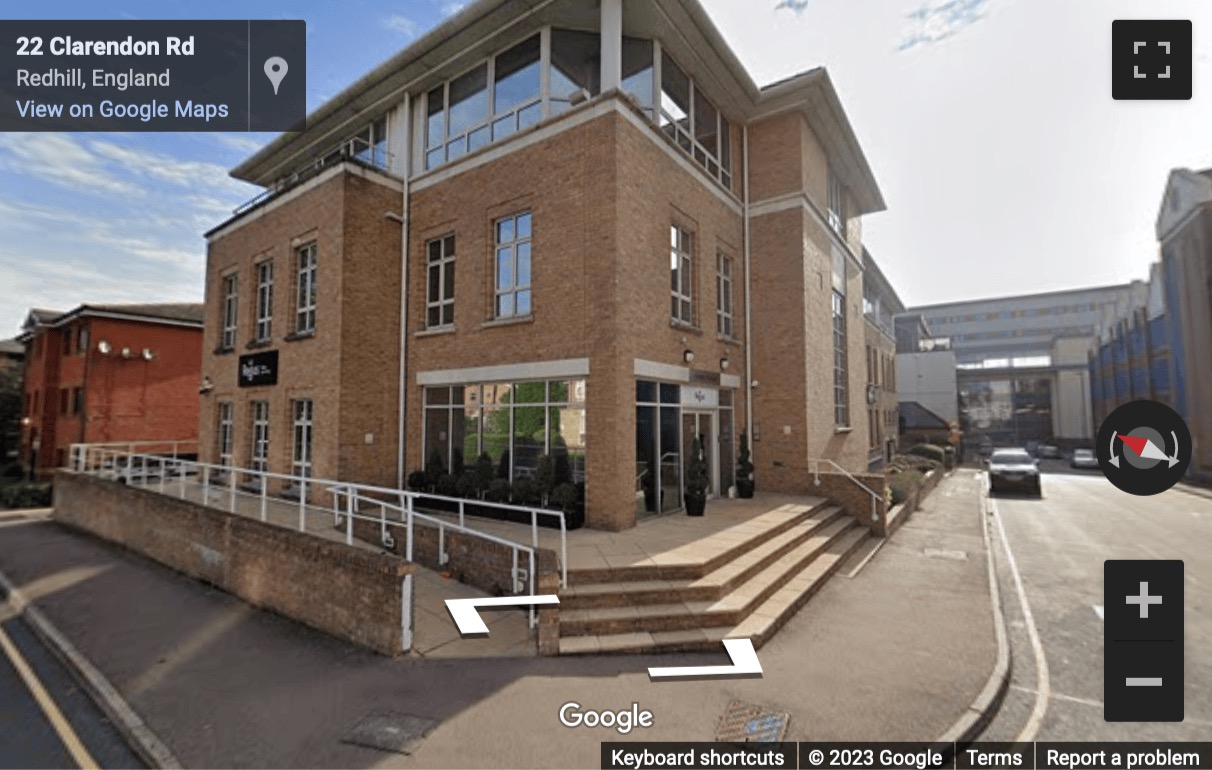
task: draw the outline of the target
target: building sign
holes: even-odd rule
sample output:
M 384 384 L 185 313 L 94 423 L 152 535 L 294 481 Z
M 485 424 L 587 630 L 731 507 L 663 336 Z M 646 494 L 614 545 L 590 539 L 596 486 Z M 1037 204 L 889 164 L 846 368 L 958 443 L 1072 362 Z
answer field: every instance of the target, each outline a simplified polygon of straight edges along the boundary
M 681 405 L 686 408 L 719 408 L 719 393 L 718 389 L 690 386 L 681 386 Z
M 239 360 L 238 383 L 240 387 L 250 387 L 272 385 L 276 385 L 278 376 L 278 351 L 274 350 L 240 356 Z

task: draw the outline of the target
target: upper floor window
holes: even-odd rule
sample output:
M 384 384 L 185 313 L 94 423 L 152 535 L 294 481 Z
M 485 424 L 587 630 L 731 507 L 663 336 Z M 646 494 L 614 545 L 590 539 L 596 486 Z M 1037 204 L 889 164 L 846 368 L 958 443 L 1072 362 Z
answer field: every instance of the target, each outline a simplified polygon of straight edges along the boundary
M 845 237 L 847 216 L 845 198 L 845 189 L 839 178 L 831 168 L 828 173 L 828 219 L 830 227 L 840 236 Z
M 79 354 L 83 354 L 87 353 L 89 346 L 89 328 L 83 325 L 78 328 L 77 335 L 77 351 Z
M 450 235 L 443 238 L 430 241 L 427 245 L 427 311 L 426 324 L 428 328 L 438 328 L 453 325 L 454 321 L 455 251 L 455 235 Z
M 217 444 L 219 464 L 224 467 L 231 467 L 233 463 L 233 439 L 234 427 L 232 402 L 219 402 L 218 407 L 218 421 Z
M 330 150 L 322 156 L 321 165 L 330 165 L 349 157 L 380 168 L 387 168 L 391 165 L 388 150 L 388 135 L 386 118 L 380 118 L 362 129 Z
M 731 142 L 730 127 L 717 108 L 668 54 L 661 53 L 661 86 L 660 123 L 662 130 L 712 175 L 727 186 L 731 187 Z
M 674 225 L 671 229 L 670 269 L 671 273 L 671 315 L 673 320 L 688 324 L 693 324 L 692 291 L 692 234 Z
M 71 327 L 67 327 L 63 332 L 63 341 L 61 353 L 64 356 L 71 355 L 73 351 L 72 347 L 73 331 Z
M 531 314 L 531 245 L 532 229 L 531 214 L 527 212 L 496 221 L 495 276 L 495 310 L 497 318 L 525 317 Z
M 728 338 L 733 338 L 733 286 L 732 259 L 721 252 L 718 256 L 717 275 L 717 332 Z
M 297 260 L 297 296 L 295 333 L 306 334 L 315 332 L 316 322 L 317 298 L 317 244 L 313 242 L 296 250 Z
M 535 35 L 528 39 L 447 83 L 431 90 L 427 96 L 426 169 L 434 168 L 538 122 L 542 118 L 541 59 L 540 35 Z
M 266 342 L 271 339 L 272 331 L 273 275 L 273 265 L 272 261 L 267 260 L 256 264 L 257 285 L 255 337 L 255 342 Z
M 222 283 L 223 292 L 222 348 L 226 350 L 234 349 L 236 340 L 238 308 L 238 277 L 235 273 L 224 276 Z

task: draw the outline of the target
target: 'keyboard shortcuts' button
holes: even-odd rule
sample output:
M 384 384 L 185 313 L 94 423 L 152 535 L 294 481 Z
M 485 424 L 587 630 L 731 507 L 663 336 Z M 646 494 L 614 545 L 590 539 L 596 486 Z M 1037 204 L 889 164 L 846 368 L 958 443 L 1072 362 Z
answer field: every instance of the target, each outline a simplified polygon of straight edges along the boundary
M 1114 100 L 1188 100 L 1192 98 L 1193 62 L 1192 24 L 1190 20 L 1117 20 L 1112 22 L 1112 95 Z
M 1129 561 L 1109 560 L 1104 565 L 1104 720 L 1111 722 L 1182 722 L 1184 715 L 1184 626 L 1183 561 Z

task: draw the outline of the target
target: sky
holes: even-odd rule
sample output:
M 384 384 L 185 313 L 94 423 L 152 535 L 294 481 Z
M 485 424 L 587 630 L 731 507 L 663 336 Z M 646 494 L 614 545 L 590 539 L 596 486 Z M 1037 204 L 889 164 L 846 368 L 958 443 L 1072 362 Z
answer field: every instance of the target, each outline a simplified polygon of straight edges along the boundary
M 863 219 L 863 240 L 908 306 L 1143 280 L 1157 255 L 1154 224 L 1169 169 L 1212 167 L 1212 3 L 1204 0 L 700 0 L 756 82 L 762 84 L 820 65 L 827 66 L 889 208 Z M 0 337 L 16 333 L 31 306 L 67 310 L 85 302 L 202 301 L 206 232 L 260 190 L 226 173 L 274 136 L 236 133 L 0 133 Z M 170 0 L 48 0 L 1 11 L 7 18 L 304 19 L 307 23 L 309 112 L 460 8 L 453 0 L 306 0 L 177 2 Z M 1195 97 L 1189 102 L 1115 102 L 1110 95 L 1111 21 L 1122 18 L 1184 18 L 1194 20 Z

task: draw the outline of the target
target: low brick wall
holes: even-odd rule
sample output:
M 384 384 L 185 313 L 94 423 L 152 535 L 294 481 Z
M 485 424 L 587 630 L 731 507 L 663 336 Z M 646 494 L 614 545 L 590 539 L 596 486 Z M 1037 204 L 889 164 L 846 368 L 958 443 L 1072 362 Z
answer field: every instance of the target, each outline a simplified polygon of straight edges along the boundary
M 945 474 L 943 470 L 939 469 L 931 471 L 923 478 L 920 486 L 910 491 L 906 499 L 901 503 L 894 507 L 887 518 L 888 523 L 884 535 L 888 536 L 901 527 L 910 517 L 912 513 L 918 510 L 925 499 L 938 485 Z
M 316 629 L 389 656 L 402 653 L 402 587 L 413 566 L 387 555 L 378 554 L 123 484 L 61 470 L 56 473 L 54 488 L 54 520 L 138 552 L 177 571 L 211 584 L 258 607 L 271 610 Z
M 439 530 L 428 523 L 416 522 L 414 528 L 413 562 L 435 570 L 449 572 L 458 581 L 478 588 L 493 596 L 515 595 L 511 582 L 513 549 L 486 539 L 447 529 L 444 536 L 448 562 L 439 565 Z M 354 519 L 354 537 L 382 548 L 381 524 L 363 519 Z M 542 575 L 558 573 L 558 561 L 554 550 L 539 547 L 536 552 L 536 592 Z M 404 531 L 402 527 L 390 527 L 389 532 L 395 541 L 390 551 L 398 555 L 404 555 L 406 545 Z M 519 553 L 519 567 L 524 570 L 530 569 L 525 553 Z M 475 519 L 468 518 L 468 527 L 475 529 Z
M 827 498 L 839 505 L 850 515 L 878 535 L 883 535 L 886 510 L 885 478 L 882 474 L 862 473 L 852 474 L 853 478 L 843 473 L 822 471 L 819 475 L 820 485 L 816 483 L 818 476 L 806 467 L 795 471 L 794 476 L 787 472 L 776 487 L 777 491 L 790 494 L 801 494 Z M 876 507 L 877 519 L 872 519 L 872 495 L 855 483 L 855 479 L 878 495 Z

